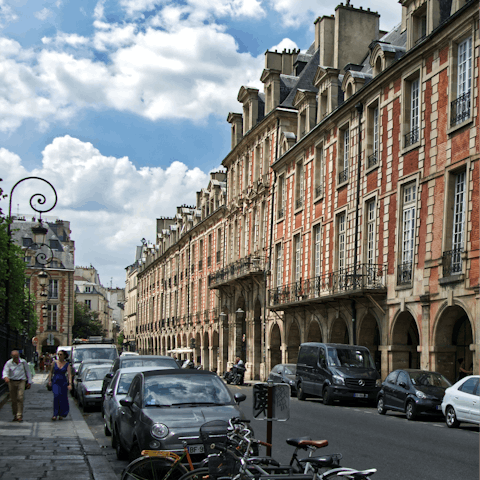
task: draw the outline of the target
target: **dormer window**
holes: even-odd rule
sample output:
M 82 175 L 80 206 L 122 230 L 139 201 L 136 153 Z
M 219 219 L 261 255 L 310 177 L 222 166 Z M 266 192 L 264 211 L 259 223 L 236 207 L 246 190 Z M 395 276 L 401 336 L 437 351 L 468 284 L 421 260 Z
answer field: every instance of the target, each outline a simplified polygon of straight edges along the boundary
M 418 43 L 426 37 L 427 33 L 427 5 L 425 4 L 415 12 L 412 16 L 412 30 L 413 40 L 414 44 Z
M 377 55 L 377 57 L 375 61 L 373 71 L 375 76 L 382 72 L 383 70 L 382 59 L 380 55 Z

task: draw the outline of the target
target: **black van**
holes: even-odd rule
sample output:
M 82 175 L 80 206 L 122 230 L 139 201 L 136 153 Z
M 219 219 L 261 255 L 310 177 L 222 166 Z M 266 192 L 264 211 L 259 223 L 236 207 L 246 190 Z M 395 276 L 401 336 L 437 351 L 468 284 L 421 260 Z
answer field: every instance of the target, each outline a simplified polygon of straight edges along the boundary
M 298 356 L 296 374 L 297 398 L 304 401 L 308 396 L 321 396 L 325 405 L 331 404 L 335 399 L 362 399 L 376 402 L 376 398 L 381 386 L 381 380 L 369 351 L 366 347 L 341 344 L 321 343 L 310 343 L 301 344 Z

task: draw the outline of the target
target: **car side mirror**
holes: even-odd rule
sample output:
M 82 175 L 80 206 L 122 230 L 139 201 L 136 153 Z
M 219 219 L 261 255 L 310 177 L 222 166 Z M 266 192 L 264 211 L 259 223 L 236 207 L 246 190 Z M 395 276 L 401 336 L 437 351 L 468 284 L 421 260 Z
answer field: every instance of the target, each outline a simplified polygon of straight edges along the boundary
M 110 379 L 114 377 L 112 376 L 114 376 L 112 372 L 110 372 L 106 374 L 105 377 L 105 378 Z
M 133 400 L 129 397 L 127 397 L 125 398 L 120 400 L 120 404 L 123 406 L 130 408 L 132 408 L 133 404 Z
M 237 404 L 237 405 L 246 400 L 246 395 L 242 393 L 236 393 L 234 396 L 235 403 Z
M 403 387 L 401 388 L 405 388 L 407 387 L 406 383 L 402 381 L 402 382 L 399 383 L 399 386 Z

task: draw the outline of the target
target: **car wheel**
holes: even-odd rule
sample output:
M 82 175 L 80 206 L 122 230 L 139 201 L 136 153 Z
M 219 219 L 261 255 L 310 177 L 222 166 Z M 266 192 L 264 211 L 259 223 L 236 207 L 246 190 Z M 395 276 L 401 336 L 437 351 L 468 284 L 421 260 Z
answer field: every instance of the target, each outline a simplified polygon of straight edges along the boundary
M 303 389 L 302 383 L 299 383 L 297 387 L 297 398 L 301 401 L 307 400 L 306 399 L 307 397 L 304 392 Z
M 112 433 L 109 428 L 105 419 L 104 420 L 104 433 L 106 437 L 107 435 L 107 437 L 112 435 Z
M 413 401 L 409 401 L 406 406 L 405 412 L 406 414 L 406 418 L 409 420 L 414 420 L 416 417 L 415 405 Z
M 323 389 L 322 396 L 323 404 L 326 405 L 330 405 L 333 403 L 333 399 L 328 387 L 326 387 Z
M 452 406 L 448 406 L 446 409 L 445 414 L 445 419 L 446 423 L 449 428 L 454 428 L 458 427 L 460 422 L 458 420 L 456 416 L 455 410 Z
M 377 404 L 377 412 L 382 415 L 386 415 L 384 414 L 388 411 L 387 410 L 384 405 L 384 401 L 383 397 L 379 397 Z
M 116 456 L 118 460 L 127 460 L 128 456 L 128 452 L 122 447 L 116 427 L 112 433 L 112 445 L 115 450 Z

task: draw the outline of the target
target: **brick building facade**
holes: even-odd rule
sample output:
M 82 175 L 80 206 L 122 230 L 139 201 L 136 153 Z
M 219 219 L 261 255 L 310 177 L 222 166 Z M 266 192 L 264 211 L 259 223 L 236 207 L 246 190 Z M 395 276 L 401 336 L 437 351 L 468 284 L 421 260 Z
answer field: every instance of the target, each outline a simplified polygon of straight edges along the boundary
M 222 162 L 226 169 L 226 200 L 215 212 L 202 210 L 202 191 L 190 213 L 179 210 L 176 219 L 163 220 L 158 252 L 153 245 L 138 278 L 143 291 L 139 298 L 139 339 L 148 351 L 165 353 L 175 347 L 188 347 L 194 337 L 195 359 L 207 367 L 224 370 L 238 353 L 247 363 L 247 378 L 263 378 L 275 363 L 295 362 L 300 343 L 308 340 L 368 345 L 383 376 L 398 367 L 419 367 L 439 371 L 454 381 L 461 357 L 476 370 L 480 359 L 479 302 L 479 187 L 478 83 L 479 63 L 478 6 L 474 1 L 446 0 L 402 1 L 402 22 L 390 32 L 381 32 L 377 13 L 340 3 L 333 15 L 315 20 L 315 39 L 308 51 L 265 52 L 265 68 L 261 75 L 264 91 L 241 86 L 238 96 L 244 113 L 229 113 L 228 120 L 232 127 L 232 149 Z M 206 256 L 206 244 L 222 258 L 201 271 L 191 269 Z M 189 215 L 200 221 L 184 222 Z M 180 309 L 172 314 L 172 302 Z

